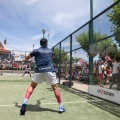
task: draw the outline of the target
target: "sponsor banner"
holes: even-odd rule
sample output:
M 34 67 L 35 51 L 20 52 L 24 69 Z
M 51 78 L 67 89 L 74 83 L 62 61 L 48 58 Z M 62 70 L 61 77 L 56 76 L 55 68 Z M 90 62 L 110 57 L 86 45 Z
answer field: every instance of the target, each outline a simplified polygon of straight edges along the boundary
M 89 94 L 102 98 L 116 103 L 120 104 L 120 91 L 110 89 L 97 86 L 89 85 Z

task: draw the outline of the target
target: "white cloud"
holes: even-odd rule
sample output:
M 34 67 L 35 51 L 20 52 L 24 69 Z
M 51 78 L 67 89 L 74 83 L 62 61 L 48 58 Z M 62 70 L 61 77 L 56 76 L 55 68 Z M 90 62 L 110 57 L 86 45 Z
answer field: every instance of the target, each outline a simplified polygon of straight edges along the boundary
M 17 49 L 15 48 L 21 49 L 30 50 L 32 45 L 35 44 L 35 47 L 39 47 L 39 42 L 38 42 L 42 36 L 41 30 L 44 28 L 46 31 L 45 37 L 48 38 L 48 33 L 50 30 L 49 44 L 50 48 L 56 44 L 67 36 L 85 23 L 89 20 L 90 16 L 90 7 L 89 0 L 43 0 L 45 1 L 37 0 L 1 0 L 0 3 L 0 22 L 1 20 L 0 27 L 0 38 L 6 38 L 7 36 L 9 43 L 9 48 L 12 49 Z M 98 1 L 100 0 L 94 0 L 94 10 L 95 14 L 94 15 L 98 13 L 104 9 L 109 5 L 111 4 L 113 0 L 109 0 L 109 1 L 104 0 Z M 25 46 L 27 43 L 27 47 Z M 24 47 L 19 47 L 22 46 Z
M 32 5 L 39 1 L 40 0 L 26 0 L 24 1 L 26 5 Z
M 39 40 L 44 36 L 42 34 L 38 34 L 38 35 L 31 36 L 29 39 L 33 40 L 31 41 Z

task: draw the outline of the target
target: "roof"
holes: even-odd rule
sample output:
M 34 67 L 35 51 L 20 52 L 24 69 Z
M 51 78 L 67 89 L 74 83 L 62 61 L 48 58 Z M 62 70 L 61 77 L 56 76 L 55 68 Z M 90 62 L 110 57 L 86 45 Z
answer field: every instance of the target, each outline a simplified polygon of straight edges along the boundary
M 0 53 L 7 54 L 11 53 L 11 51 L 4 49 L 4 47 L 0 41 Z
M 0 41 L 0 49 L 4 49 L 4 47 Z
M 11 53 L 11 51 L 3 49 L 0 49 L 0 53 Z

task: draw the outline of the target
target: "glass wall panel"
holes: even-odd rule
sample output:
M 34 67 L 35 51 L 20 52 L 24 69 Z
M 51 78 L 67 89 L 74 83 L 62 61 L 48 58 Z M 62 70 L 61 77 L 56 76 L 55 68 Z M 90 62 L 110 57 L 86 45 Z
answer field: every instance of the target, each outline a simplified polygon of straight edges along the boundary
M 94 84 L 100 86 L 105 87 L 103 88 L 108 88 L 116 90 L 120 90 L 119 79 L 117 76 L 119 76 L 119 74 L 117 70 L 117 64 L 119 67 L 120 57 L 119 44 L 116 42 L 115 37 L 112 37 L 103 41 L 101 41 L 97 43 L 93 44 L 92 50 L 91 54 L 93 54 L 94 60 L 93 72 Z M 114 75 L 112 74 L 117 73 Z
M 70 70 L 70 53 L 65 53 L 67 54 L 63 54 L 61 57 L 61 68 L 60 72 L 61 70 L 60 75 L 60 83 L 63 84 L 63 82 L 68 82 L 69 81 L 70 73 L 69 74 Z
M 89 26 L 88 24 L 76 32 L 72 35 L 72 50 L 82 47 L 83 47 L 83 44 L 86 40 L 87 45 L 89 41 L 89 32 L 88 34 L 89 28 L 88 30 Z
M 96 41 L 107 37 L 114 34 L 113 30 L 111 29 L 114 28 L 114 26 L 111 21 L 110 19 L 111 19 L 109 16 L 109 15 L 112 11 L 112 7 L 110 10 L 101 15 L 93 21 L 94 36 L 94 40 Z
M 73 64 L 72 65 L 74 69 L 76 68 L 80 69 L 80 70 L 85 68 L 86 66 L 88 69 L 88 58 L 87 53 L 82 49 L 78 49 L 80 50 L 76 50 L 72 52 L 72 62 Z M 75 77 L 74 80 L 76 80 Z M 80 81 L 80 80 L 79 79 L 79 81 Z
M 64 54 L 64 52 L 69 52 L 70 50 L 70 37 L 67 38 L 63 41 L 61 43 L 61 49 L 62 51 L 61 50 L 62 53 L 60 54 Z
M 93 7 L 94 11 L 93 12 L 94 16 L 95 16 L 104 10 L 112 4 L 115 2 L 113 0 L 109 0 L 109 2 L 108 2 L 105 0 L 93 0 Z M 96 4 L 101 5 L 103 6 L 101 7 L 97 7 Z M 104 5 L 101 4 L 105 3 L 104 4 Z

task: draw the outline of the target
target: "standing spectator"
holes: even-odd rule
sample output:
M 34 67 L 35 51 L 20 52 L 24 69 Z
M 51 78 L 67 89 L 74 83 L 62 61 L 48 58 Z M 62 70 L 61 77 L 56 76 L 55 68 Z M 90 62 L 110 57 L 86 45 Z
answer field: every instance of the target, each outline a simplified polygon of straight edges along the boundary
M 120 79 L 120 78 L 118 78 L 117 72 L 118 74 L 118 69 L 119 65 L 118 60 L 114 60 L 112 64 L 113 68 L 112 75 L 112 81 L 109 88 L 112 89 L 113 84 Z
M 98 82 L 97 78 L 98 74 L 98 66 L 95 64 L 93 68 L 93 76 L 94 84 L 97 84 Z
M 103 73 L 104 85 L 106 85 L 107 77 L 107 63 L 105 62 L 102 69 Z
M 117 72 L 118 70 L 117 75 L 117 90 L 119 90 L 120 92 L 120 64 L 117 68 Z
M 83 80 L 83 82 L 89 84 L 89 70 L 86 66 L 84 69 Z
M 107 79 L 106 83 L 108 81 L 109 83 L 110 77 L 112 77 L 112 69 L 110 65 L 107 65 Z
M 112 61 L 111 57 L 107 54 L 105 57 L 105 61 L 112 67 Z
M 74 75 L 74 80 L 79 81 L 79 73 L 78 75 L 79 71 L 78 68 L 75 68 Z
M 101 87 L 103 87 L 103 65 L 104 67 L 103 62 L 104 61 L 100 62 L 99 66 L 98 67 L 98 76 L 99 82 Z

